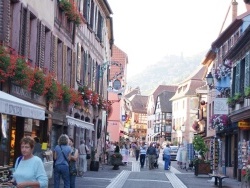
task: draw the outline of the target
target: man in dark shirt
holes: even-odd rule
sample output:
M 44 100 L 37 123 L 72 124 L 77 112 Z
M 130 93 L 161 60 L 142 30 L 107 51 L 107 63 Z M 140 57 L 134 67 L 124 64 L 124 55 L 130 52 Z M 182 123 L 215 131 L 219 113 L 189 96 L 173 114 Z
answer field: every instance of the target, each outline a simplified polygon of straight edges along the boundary
M 149 163 L 149 170 L 153 169 L 153 165 L 155 160 L 155 158 L 157 154 L 156 149 L 153 145 L 153 143 L 150 143 L 150 145 L 147 150 L 147 152 Z

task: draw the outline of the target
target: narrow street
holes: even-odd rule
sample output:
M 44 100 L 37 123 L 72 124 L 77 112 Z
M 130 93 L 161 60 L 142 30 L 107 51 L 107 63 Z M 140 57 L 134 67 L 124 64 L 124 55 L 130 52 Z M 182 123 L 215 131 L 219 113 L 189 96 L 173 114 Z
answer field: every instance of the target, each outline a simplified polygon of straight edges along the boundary
M 209 177 L 206 175 L 199 175 L 197 178 L 194 174 L 193 170 L 180 169 L 178 166 L 176 161 L 172 161 L 170 171 L 165 171 L 163 168 L 163 161 L 159 158 L 159 168 L 157 169 L 149 170 L 147 166 L 141 169 L 138 162 L 133 157 L 129 157 L 129 162 L 127 166 L 120 166 L 120 170 L 112 170 L 112 166 L 108 165 L 103 165 L 100 167 L 98 172 L 92 171 L 87 171 L 84 177 L 76 177 L 76 188 L 153 188 L 187 188 L 216 187 Z M 241 183 L 236 180 L 232 179 L 225 179 L 223 183 L 223 188 L 234 188 L 241 187 Z M 51 180 L 49 188 L 53 188 L 53 183 Z M 63 187 L 63 184 L 60 185 Z

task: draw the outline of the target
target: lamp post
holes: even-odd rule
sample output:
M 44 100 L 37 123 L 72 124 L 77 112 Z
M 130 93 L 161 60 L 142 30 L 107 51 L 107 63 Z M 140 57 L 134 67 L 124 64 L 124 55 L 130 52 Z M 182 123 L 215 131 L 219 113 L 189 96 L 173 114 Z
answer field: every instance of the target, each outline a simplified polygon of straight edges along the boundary
M 230 87 L 215 86 L 214 82 L 214 78 L 211 72 L 210 71 L 206 77 L 206 78 L 207 86 L 208 84 L 210 90 L 215 89 L 220 92 L 220 96 L 221 95 L 220 97 L 223 97 L 228 98 L 226 97 L 230 96 Z

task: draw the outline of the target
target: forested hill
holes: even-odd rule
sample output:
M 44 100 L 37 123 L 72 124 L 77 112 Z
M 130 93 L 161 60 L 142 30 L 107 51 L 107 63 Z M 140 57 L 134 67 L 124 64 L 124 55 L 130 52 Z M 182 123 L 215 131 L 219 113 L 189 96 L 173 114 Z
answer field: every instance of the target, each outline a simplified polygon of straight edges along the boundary
M 206 52 L 202 52 L 198 54 L 191 57 L 177 56 L 173 55 L 165 57 L 160 61 L 155 64 L 150 66 L 145 69 L 139 74 L 130 78 L 127 85 L 129 87 L 135 88 L 139 86 L 139 87 L 141 91 L 142 95 L 148 95 L 159 85 L 167 85 L 176 84 L 188 77 L 201 63 L 203 59 L 204 60 Z

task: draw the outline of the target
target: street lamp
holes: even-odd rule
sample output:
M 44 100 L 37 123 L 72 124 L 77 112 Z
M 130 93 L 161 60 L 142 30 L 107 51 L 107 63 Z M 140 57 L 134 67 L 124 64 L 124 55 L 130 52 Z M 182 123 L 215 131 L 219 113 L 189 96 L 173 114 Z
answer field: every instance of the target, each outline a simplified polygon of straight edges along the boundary
M 122 97 L 122 93 L 118 93 L 117 96 L 118 96 L 118 100 L 110 100 L 108 101 L 111 105 L 116 102 L 120 102 L 120 101 Z
M 220 92 L 220 96 L 223 97 L 228 97 L 230 94 L 230 87 L 226 87 L 216 86 L 214 84 L 214 78 L 211 72 L 210 71 L 206 77 L 206 78 L 207 86 L 208 84 L 210 90 L 213 89 L 215 89 L 219 91 Z

